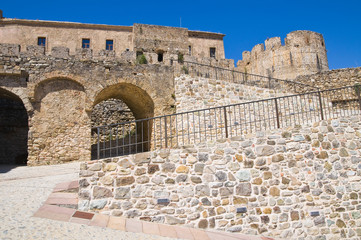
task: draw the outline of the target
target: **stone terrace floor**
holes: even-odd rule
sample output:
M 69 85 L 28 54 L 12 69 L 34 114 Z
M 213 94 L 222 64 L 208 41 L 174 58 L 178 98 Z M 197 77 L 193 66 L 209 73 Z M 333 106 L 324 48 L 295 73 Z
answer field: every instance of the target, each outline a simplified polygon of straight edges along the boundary
M 207 231 L 192 228 L 153 223 L 118 217 L 111 217 L 99 214 L 81 212 L 71 207 L 77 206 L 77 195 L 76 191 L 79 168 L 79 163 L 33 167 L 22 167 L 0 165 L 0 240 L 11 239 L 122 239 L 126 240 L 141 239 L 181 239 L 224 240 L 266 240 L 271 238 L 257 236 L 250 236 L 223 232 Z

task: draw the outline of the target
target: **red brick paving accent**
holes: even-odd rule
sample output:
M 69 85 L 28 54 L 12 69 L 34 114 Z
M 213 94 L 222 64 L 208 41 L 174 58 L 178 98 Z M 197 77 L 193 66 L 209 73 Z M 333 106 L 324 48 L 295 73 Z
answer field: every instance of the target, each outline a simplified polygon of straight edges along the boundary
M 76 211 L 72 217 L 85 219 L 91 220 L 93 218 L 94 214 L 92 213 L 77 211 Z
M 73 193 L 63 192 L 66 191 L 73 190 L 79 187 L 78 181 L 73 181 L 64 183 L 57 184 L 52 193 L 49 197 L 44 205 L 38 209 L 34 216 L 35 217 L 45 218 L 55 220 L 69 222 L 94 226 L 105 227 L 117 230 L 163 236 L 168 237 L 195 240 L 274 240 L 273 238 L 258 236 L 250 236 L 241 234 L 237 234 L 225 232 L 220 232 L 204 230 L 187 227 L 167 225 L 131 219 L 127 219 L 123 217 L 117 217 L 93 213 L 78 211 L 74 209 L 50 205 L 48 204 L 57 204 L 72 205 L 77 204 L 77 194 Z
M 54 220 L 65 221 L 69 221 L 72 215 L 74 214 L 75 210 L 75 209 L 66 208 L 60 207 L 53 205 L 43 205 L 43 206 L 39 208 L 39 210 L 32 216 L 36 217 L 45 218 Z

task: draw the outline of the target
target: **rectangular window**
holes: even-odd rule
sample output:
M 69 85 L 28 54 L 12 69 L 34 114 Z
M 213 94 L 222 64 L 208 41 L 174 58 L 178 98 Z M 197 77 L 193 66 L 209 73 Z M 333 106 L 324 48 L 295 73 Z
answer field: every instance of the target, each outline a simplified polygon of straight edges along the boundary
M 189 55 L 193 55 L 190 53 L 192 53 L 192 49 L 190 45 L 189 48 Z
M 90 48 L 90 39 L 82 39 L 82 48 Z
M 44 46 L 45 48 L 46 42 L 46 38 L 44 37 L 38 37 L 38 46 Z
M 216 56 L 216 48 L 212 47 L 210 49 L 210 56 L 211 58 L 215 58 Z
M 112 51 L 113 49 L 113 40 L 106 40 L 106 50 L 108 50 Z

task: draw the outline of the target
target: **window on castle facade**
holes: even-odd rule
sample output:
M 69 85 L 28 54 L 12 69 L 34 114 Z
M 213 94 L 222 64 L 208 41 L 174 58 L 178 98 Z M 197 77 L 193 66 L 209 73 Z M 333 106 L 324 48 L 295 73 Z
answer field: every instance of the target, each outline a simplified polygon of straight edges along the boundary
M 82 48 L 90 48 L 90 39 L 82 39 Z
M 210 49 L 210 57 L 212 58 L 216 58 L 216 48 L 212 47 Z
M 192 49 L 190 45 L 189 48 L 189 55 L 193 55 L 190 53 L 192 53 Z
M 113 40 L 106 40 L 106 50 L 108 50 L 112 51 L 113 49 Z
M 38 46 L 44 46 L 45 48 L 46 44 L 46 38 L 44 37 L 38 37 Z

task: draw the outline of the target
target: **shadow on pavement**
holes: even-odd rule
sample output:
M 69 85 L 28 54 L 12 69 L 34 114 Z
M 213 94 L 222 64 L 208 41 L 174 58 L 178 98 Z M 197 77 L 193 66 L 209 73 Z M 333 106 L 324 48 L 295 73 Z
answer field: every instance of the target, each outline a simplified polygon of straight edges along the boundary
M 14 165 L 0 164 L 0 174 L 9 172 L 10 171 L 15 168 L 23 166 L 27 166 L 25 165 Z

